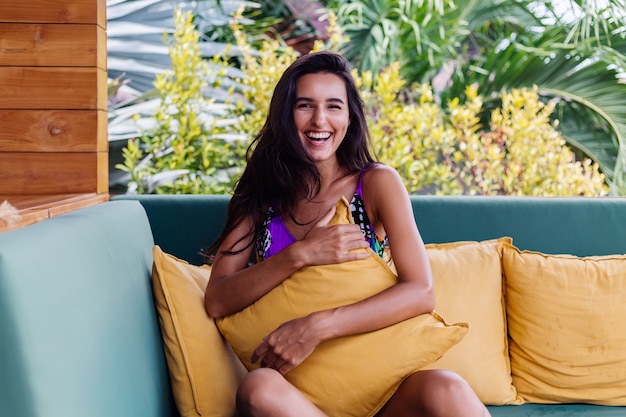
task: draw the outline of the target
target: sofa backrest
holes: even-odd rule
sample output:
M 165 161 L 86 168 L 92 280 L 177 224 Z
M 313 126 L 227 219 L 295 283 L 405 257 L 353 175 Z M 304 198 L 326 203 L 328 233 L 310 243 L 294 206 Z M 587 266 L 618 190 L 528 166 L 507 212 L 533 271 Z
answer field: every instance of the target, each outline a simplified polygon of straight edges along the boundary
M 593 198 L 575 197 L 567 198 L 534 197 L 436 196 L 413 197 L 413 206 L 417 223 L 424 240 L 429 243 L 438 243 L 462 240 L 482 240 L 506 236 L 513 237 L 513 244 L 519 248 L 553 254 L 569 254 L 579 256 L 622 254 L 626 252 L 626 198 L 611 198 L 607 197 Z
M 416 223 L 426 244 L 468 240 L 482 240 L 508 236 L 513 238 L 513 243 L 519 248 L 554 254 L 566 253 L 579 256 L 604 255 L 626 252 L 626 198 L 554 198 L 532 197 L 438 196 L 411 196 Z M 165 251 L 194 264 L 201 264 L 203 260 L 197 251 L 207 246 L 214 240 L 223 227 L 229 197 L 210 195 L 151 195 L 129 196 L 125 195 L 114 198 L 138 200 L 146 209 L 152 228 L 155 240 Z
M 209 246 L 218 235 L 225 224 L 227 207 L 230 197 L 225 195 L 121 195 L 113 198 L 114 201 L 121 200 L 137 200 L 144 206 L 151 225 L 155 243 L 159 245 L 165 252 L 196 265 L 201 265 L 205 261 L 198 251 Z
M 56 217 L 37 224 L 0 234 L 0 415 L 15 417 L 162 417 L 175 415 L 150 281 L 153 240 L 149 222 L 141 205 L 132 201 L 115 201 L 101 204 Z

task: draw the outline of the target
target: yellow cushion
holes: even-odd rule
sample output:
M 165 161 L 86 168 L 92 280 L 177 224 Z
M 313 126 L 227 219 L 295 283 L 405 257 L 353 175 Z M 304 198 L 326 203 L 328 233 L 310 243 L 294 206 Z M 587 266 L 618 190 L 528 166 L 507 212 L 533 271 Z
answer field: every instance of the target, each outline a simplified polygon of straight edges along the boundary
M 206 314 L 203 301 L 205 288 L 210 275 L 210 268 L 206 266 L 194 266 L 163 252 L 160 247 L 155 246 L 153 250 L 154 261 L 153 270 L 153 288 L 175 402 L 182 417 L 196 416 L 211 417 L 231 417 L 235 415 L 235 393 L 242 376 L 247 372 L 220 334 L 213 320 Z
M 503 255 L 503 264 L 506 282 L 508 325 L 511 340 L 510 349 L 513 382 L 521 396 L 527 401 L 544 403 L 565 402 L 581 402 L 605 405 L 626 405 L 626 255 L 581 258 L 565 255 L 547 255 L 537 252 L 521 251 L 510 245 L 505 245 Z
M 374 415 L 395 391 L 405 377 L 435 360 L 464 336 L 468 328 L 467 324 L 447 324 L 436 312 L 416 317 L 377 331 L 336 339 L 323 343 L 300 365 L 287 374 L 286 378 L 303 392 L 307 397 L 327 414 L 335 417 L 348 416 L 362 417 Z M 250 355 L 266 335 L 286 321 L 317 311 L 349 304 L 373 295 L 394 284 L 398 280 L 386 264 L 369 249 L 365 249 L 372 255 L 368 259 L 338 264 L 303 268 L 246 309 L 217 321 L 218 326 L 248 369 L 259 366 L 250 362 Z M 342 198 L 337 204 L 337 213 L 333 223 L 353 223 L 347 201 Z
M 483 403 L 492 405 L 519 404 L 523 402 L 517 393 L 512 383 L 508 346 L 501 263 L 502 247 L 505 242 L 511 242 L 511 238 L 478 242 L 458 242 L 442 244 L 430 244 L 426 246 L 433 274 L 437 311 L 451 321 L 468 321 L 471 327 L 467 335 L 459 342 L 428 368 L 433 369 L 448 369 L 457 372 L 470 384 Z

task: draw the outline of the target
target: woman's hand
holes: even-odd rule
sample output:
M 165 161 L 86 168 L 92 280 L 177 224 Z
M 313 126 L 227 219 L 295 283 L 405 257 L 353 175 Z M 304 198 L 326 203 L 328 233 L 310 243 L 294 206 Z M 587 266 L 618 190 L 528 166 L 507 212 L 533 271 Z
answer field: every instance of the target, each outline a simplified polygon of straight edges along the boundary
M 332 220 L 336 210 L 335 204 L 329 210 L 307 234 L 303 239 L 293 244 L 299 249 L 298 257 L 303 260 L 304 265 L 317 265 L 334 264 L 367 258 L 370 255 L 364 251 L 352 251 L 356 249 L 363 249 L 369 247 L 369 243 L 365 241 L 359 226 L 355 224 L 342 224 L 329 226 L 330 221 Z
M 256 363 L 259 359 L 261 367 L 267 367 L 272 368 L 284 375 L 291 370 L 300 364 L 310 355 L 323 339 L 320 330 L 315 324 L 314 314 L 289 321 L 283 324 L 264 338 L 262 343 L 255 350 L 251 358 L 251 362 Z

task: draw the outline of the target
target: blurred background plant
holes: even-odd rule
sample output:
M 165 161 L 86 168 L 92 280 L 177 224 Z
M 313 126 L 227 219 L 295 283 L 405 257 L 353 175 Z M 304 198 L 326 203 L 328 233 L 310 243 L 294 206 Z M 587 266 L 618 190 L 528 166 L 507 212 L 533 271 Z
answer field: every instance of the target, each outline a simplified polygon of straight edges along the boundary
M 583 40 L 556 38 L 556 46 L 530 47 L 518 40 L 532 30 L 519 22 L 534 22 L 546 42 L 545 32 L 567 21 L 564 14 L 549 24 L 546 16 L 557 13 L 548 2 L 543 10 L 540 2 L 488 2 L 472 1 L 460 10 L 445 1 L 423 2 L 314 2 L 302 0 L 256 4 L 239 2 L 208 2 L 223 12 L 224 24 L 206 31 L 197 10 L 192 9 L 202 56 L 210 66 L 220 66 L 203 90 L 208 100 L 206 113 L 216 115 L 207 131 L 224 136 L 208 140 L 215 143 L 247 142 L 260 128 L 272 90 L 283 68 L 300 53 L 322 48 L 337 50 L 351 57 L 367 103 L 376 150 L 382 160 L 400 171 L 411 192 L 453 194 L 604 195 L 608 192 L 601 173 L 605 174 L 613 194 L 626 194 L 621 186 L 623 148 L 620 128 L 624 114 L 617 109 L 625 93 L 617 77 L 623 65 L 623 32 L 609 30 L 612 26 L 601 26 L 601 41 L 610 42 L 602 58 L 579 54 Z M 241 166 L 241 147 L 237 144 L 211 164 L 216 171 L 201 174 L 207 178 L 219 175 L 218 187 L 203 192 L 225 191 Z M 563 83 L 563 77 L 573 77 L 573 88 L 560 90 L 536 83 L 516 80 L 541 62 Z M 123 143 L 138 131 L 148 132 L 157 105 L 150 110 L 136 113 L 134 133 L 129 128 Z M 366 31 L 362 14 L 389 13 L 393 8 L 395 15 Z M 147 88 L 141 97 L 129 101 L 131 107 L 140 108 L 152 100 L 157 103 L 161 100 Z M 175 190 L 168 186 L 160 192 L 193 192 L 200 187 Z M 581 19 L 566 24 L 570 38 Z M 134 141 L 126 153 L 145 153 Z M 591 85 L 611 90 L 603 96 L 592 91 Z M 117 93 L 129 86 L 117 76 Z M 154 175 L 165 175 L 158 169 L 148 175 L 154 185 Z M 555 62 L 570 69 L 562 76 Z M 571 128 L 577 120 L 592 122 Z M 592 22 L 609 19 L 603 13 Z M 212 52 L 207 54 L 205 42 L 213 46 Z M 139 2 L 115 0 L 118 5 Z M 234 11 L 243 8 L 230 25 Z M 559 56 L 558 47 L 571 52 Z M 219 118 L 221 130 L 212 132 Z M 397 32 L 398 27 L 410 28 L 409 32 Z M 396 97 L 386 105 L 383 97 Z M 586 43 L 595 38 L 588 33 Z M 536 60 L 523 56 L 536 54 Z M 149 187 L 141 192 L 157 190 Z M 387 45 L 380 51 L 377 45 Z
M 400 172 L 409 192 L 451 195 L 465 194 L 472 195 L 581 196 L 603 196 L 609 191 L 598 164 L 585 157 L 581 162 L 567 146 L 551 120 L 554 103 L 546 104 L 540 101 L 537 89 L 515 89 L 502 95 L 502 107 L 492 110 L 487 126 L 481 126 L 480 114 L 484 111 L 482 97 L 478 95 L 476 87 L 468 86 L 464 95 L 465 103 L 454 97 L 448 104 L 446 112 L 436 101 L 429 84 L 415 85 L 410 90 L 410 100 L 406 100 L 406 82 L 400 77 L 400 64 L 396 63 L 385 69 L 374 80 L 369 71 L 357 79 L 370 114 L 370 127 L 376 152 L 380 159 Z
M 205 0 L 189 1 L 165 0 L 107 0 L 107 35 L 109 87 L 109 180 L 111 193 L 138 192 L 176 192 L 170 185 L 180 176 L 185 176 L 190 188 L 179 183 L 179 192 L 221 191 L 229 182 L 229 167 L 220 162 L 231 162 L 226 155 L 217 155 L 220 149 L 237 148 L 238 137 L 228 136 L 225 126 L 232 125 L 237 120 L 225 118 L 224 107 L 237 87 L 236 79 L 242 78 L 237 66 L 223 64 L 217 57 L 223 56 L 233 38 L 228 27 L 232 14 L 243 5 L 252 13 L 259 8 L 257 4 L 238 0 L 230 1 Z M 187 157 L 179 157 L 178 164 L 172 162 L 174 153 L 164 137 L 178 135 L 177 129 L 187 123 L 195 123 L 194 130 L 186 130 L 187 140 L 198 140 L 198 144 L 186 144 Z M 179 22 L 178 31 L 189 31 L 194 28 L 196 39 L 176 39 L 175 10 L 193 15 L 192 21 Z M 265 32 L 271 22 L 261 19 L 257 21 L 243 17 L 241 21 L 252 35 Z M 179 94 L 187 87 L 192 87 L 192 91 L 184 96 L 190 106 L 172 105 L 170 94 Z M 191 83 L 190 79 L 183 76 L 186 71 L 202 71 L 193 76 L 201 84 L 175 85 L 180 82 Z M 152 135 L 161 136 L 162 150 L 146 145 Z M 179 163 L 186 159 L 200 162 L 194 167 Z M 200 185 L 199 181 L 209 181 L 211 185 Z M 160 158 L 168 159 L 167 163 L 158 162 Z M 162 80 L 159 85 L 154 85 L 158 77 Z M 163 77 L 169 77 L 168 83 Z
M 138 138 L 131 138 L 122 152 L 125 161 L 116 167 L 130 174 L 127 193 L 222 193 L 232 188 L 233 182 L 229 172 L 241 164 L 246 144 L 246 136 L 232 134 L 230 127 L 237 123 L 236 119 L 228 117 L 227 103 L 218 104 L 214 98 L 208 97 L 203 93 L 209 86 L 214 90 L 221 86 L 220 81 L 229 66 L 216 56 L 211 60 L 211 66 L 201 56 L 199 46 L 199 35 L 192 21 L 192 13 L 175 9 L 175 30 L 172 38 L 164 38 L 169 45 L 171 68 L 156 76 L 154 83 L 158 96 L 158 106 L 154 114 L 155 124 Z
M 621 109 L 626 95 L 624 72 L 626 59 L 626 6 L 624 0 L 595 1 L 591 0 L 473 0 L 460 3 L 449 0 L 417 1 L 389 0 L 334 0 L 331 7 L 338 11 L 339 24 L 351 40 L 340 49 L 360 70 L 376 72 L 399 61 L 402 77 L 410 84 L 415 82 L 432 84 L 435 99 L 445 107 L 451 98 L 465 96 L 466 86 L 475 85 L 479 94 L 484 98 L 484 110 L 479 116 L 485 122 L 492 110 L 501 104 L 502 94 L 515 88 L 536 89 L 543 102 L 551 101 L 556 105 L 552 116 L 560 121 L 558 128 L 569 146 L 578 156 L 590 158 L 599 164 L 615 194 L 626 195 L 626 113 Z

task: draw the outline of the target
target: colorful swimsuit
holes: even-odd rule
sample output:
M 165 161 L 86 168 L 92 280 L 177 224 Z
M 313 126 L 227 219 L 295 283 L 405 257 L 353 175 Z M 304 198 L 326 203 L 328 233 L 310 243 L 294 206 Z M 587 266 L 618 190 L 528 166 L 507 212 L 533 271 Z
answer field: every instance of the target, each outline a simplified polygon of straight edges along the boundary
M 282 217 L 277 208 L 271 206 L 268 210 L 266 220 L 261 231 L 257 236 L 255 248 L 257 262 L 267 258 L 277 253 L 296 240 L 287 228 Z M 362 196 L 362 172 L 359 178 L 357 188 L 350 202 L 351 213 L 354 219 L 355 223 L 359 225 L 366 241 L 368 241 L 372 250 L 383 258 L 384 249 L 388 244 L 387 236 L 381 237 L 375 232 L 367 214 Z

